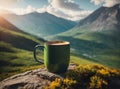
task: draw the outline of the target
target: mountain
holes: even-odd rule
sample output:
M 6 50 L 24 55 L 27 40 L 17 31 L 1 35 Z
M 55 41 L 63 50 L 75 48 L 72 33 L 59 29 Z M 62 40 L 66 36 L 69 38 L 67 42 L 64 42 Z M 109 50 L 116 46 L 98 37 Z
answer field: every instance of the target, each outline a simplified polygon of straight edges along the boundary
M 47 38 L 49 40 L 65 40 L 70 41 L 71 45 L 72 52 L 73 52 L 80 55 L 80 56 L 84 56 L 91 59 L 92 60 L 106 65 L 112 67 L 116 67 L 120 68 L 119 64 L 120 60 L 120 24 L 120 4 L 118 4 L 112 7 L 102 7 L 98 9 L 91 14 L 89 16 L 82 20 L 72 29 L 57 35 L 52 36 Z
M 2 17 L 0 15 L 0 26 L 14 31 L 19 32 L 23 32 L 18 29 L 18 28 L 14 26 L 9 22 Z
M 60 18 L 57 17 L 46 12 L 44 13 L 40 13 L 35 12 L 28 14 L 19 16 L 15 15 L 7 15 L 5 18 L 13 24 L 22 30 L 29 33 L 40 37 L 44 37 L 60 33 L 68 30 L 75 26 L 76 24 L 75 22 L 67 20 Z
M 120 28 L 120 4 L 118 4 L 114 6 L 109 8 L 107 7 L 102 7 L 97 10 L 86 18 L 84 19 L 80 22 L 79 21 L 78 27 L 80 27 L 84 25 L 84 26 L 88 25 L 86 26 L 91 25 L 88 27 L 94 31 L 109 30 L 115 29 L 113 30 L 118 29 Z
M 19 48 L 29 50 L 33 50 L 34 46 L 39 43 L 40 43 L 40 41 L 34 37 L 23 32 L 9 22 L 2 17 L 0 17 L 0 41 L 4 42 L 9 43 L 13 46 L 17 48 Z M 43 43 L 43 40 L 42 41 Z
M 108 35 L 108 31 L 106 30 L 109 30 L 109 34 L 110 33 L 114 34 L 113 33 L 112 31 L 116 32 L 115 31 L 120 33 L 120 29 L 119 31 L 120 25 L 120 4 L 118 4 L 112 7 L 102 7 L 98 9 L 91 14 L 87 17 L 79 22 L 74 28 L 66 32 L 65 33 L 65 34 L 70 33 L 68 34 L 72 36 L 74 35 L 78 35 L 82 33 L 95 32 L 99 32 L 103 33 L 107 32 Z

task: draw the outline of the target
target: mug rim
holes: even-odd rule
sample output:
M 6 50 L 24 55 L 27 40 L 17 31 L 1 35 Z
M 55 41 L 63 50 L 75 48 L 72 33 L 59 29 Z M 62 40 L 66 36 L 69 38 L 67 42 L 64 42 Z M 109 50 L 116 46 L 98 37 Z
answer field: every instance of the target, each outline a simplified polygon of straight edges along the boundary
M 69 45 L 71 43 L 67 41 L 58 40 L 56 41 L 49 41 L 45 42 L 45 45 L 51 45 L 55 46 L 64 45 Z M 57 44 L 58 42 L 59 44 Z M 60 44 L 60 43 L 61 43 L 62 44 Z

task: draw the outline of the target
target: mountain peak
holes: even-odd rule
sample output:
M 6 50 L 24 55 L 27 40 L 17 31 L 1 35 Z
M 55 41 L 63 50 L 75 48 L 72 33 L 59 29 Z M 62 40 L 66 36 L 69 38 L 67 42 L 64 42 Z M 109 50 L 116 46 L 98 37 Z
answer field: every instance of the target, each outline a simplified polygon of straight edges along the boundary
M 24 14 L 27 15 L 48 15 L 50 13 L 46 12 L 40 13 L 36 11 L 30 13 L 28 14 Z
M 119 29 L 120 27 L 120 4 L 117 4 L 112 7 L 101 7 L 95 11 L 87 17 L 81 21 L 79 22 L 78 27 L 85 26 L 87 26 L 87 28 L 89 24 L 89 30 L 90 29 L 99 31 L 102 30 L 108 30 L 108 29 L 110 30 L 115 29 Z

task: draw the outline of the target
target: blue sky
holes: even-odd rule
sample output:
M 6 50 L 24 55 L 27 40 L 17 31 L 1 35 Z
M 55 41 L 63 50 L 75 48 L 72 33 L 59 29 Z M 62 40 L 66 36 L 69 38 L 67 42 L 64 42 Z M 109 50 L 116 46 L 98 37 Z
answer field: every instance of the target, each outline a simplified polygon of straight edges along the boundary
M 30 13 L 36 11 L 40 13 L 47 12 L 56 16 L 67 19 L 72 20 L 74 21 L 79 20 L 84 18 L 90 14 L 95 10 L 102 6 L 104 6 L 108 7 L 112 6 L 117 3 L 120 3 L 120 0 L 0 0 L 0 9 L 3 8 L 1 9 L 6 9 L 18 15 L 22 15 Z
M 19 6 L 14 6 L 18 8 L 18 7 L 22 8 L 21 7 L 25 8 L 29 5 L 33 5 L 31 6 L 38 8 L 43 8 L 41 7 L 49 5 L 48 0 L 18 0 L 20 1 L 16 4 Z M 100 5 L 94 5 L 94 3 L 91 3 L 90 0 L 74 0 L 78 5 L 79 3 L 80 8 L 88 10 L 95 10 L 95 9 L 100 7 Z
M 25 8 L 29 5 L 33 5 L 31 6 L 38 8 L 43 8 L 41 7 L 49 5 L 48 0 L 19 0 L 18 3 L 13 7 L 19 8 L 17 7 L 21 8 Z M 95 4 L 89 1 L 91 0 L 72 0 L 75 1 L 78 5 L 79 3 L 80 8 L 88 10 L 95 10 L 95 9 L 100 7 L 102 5 L 93 5 Z

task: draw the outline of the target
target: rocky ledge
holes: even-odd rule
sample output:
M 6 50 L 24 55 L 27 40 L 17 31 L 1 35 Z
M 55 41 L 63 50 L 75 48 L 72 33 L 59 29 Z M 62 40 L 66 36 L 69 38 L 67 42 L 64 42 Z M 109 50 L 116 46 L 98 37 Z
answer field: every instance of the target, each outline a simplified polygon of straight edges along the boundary
M 29 71 L 19 74 L 12 76 L 0 82 L 0 89 L 41 89 L 45 86 L 50 84 L 48 83 L 50 83 L 54 80 L 56 79 L 54 78 L 62 78 L 62 80 L 65 76 L 65 74 L 56 74 L 48 72 L 45 68 L 42 68 L 38 69 Z M 70 64 L 68 70 L 73 69 L 76 65 L 74 64 Z

